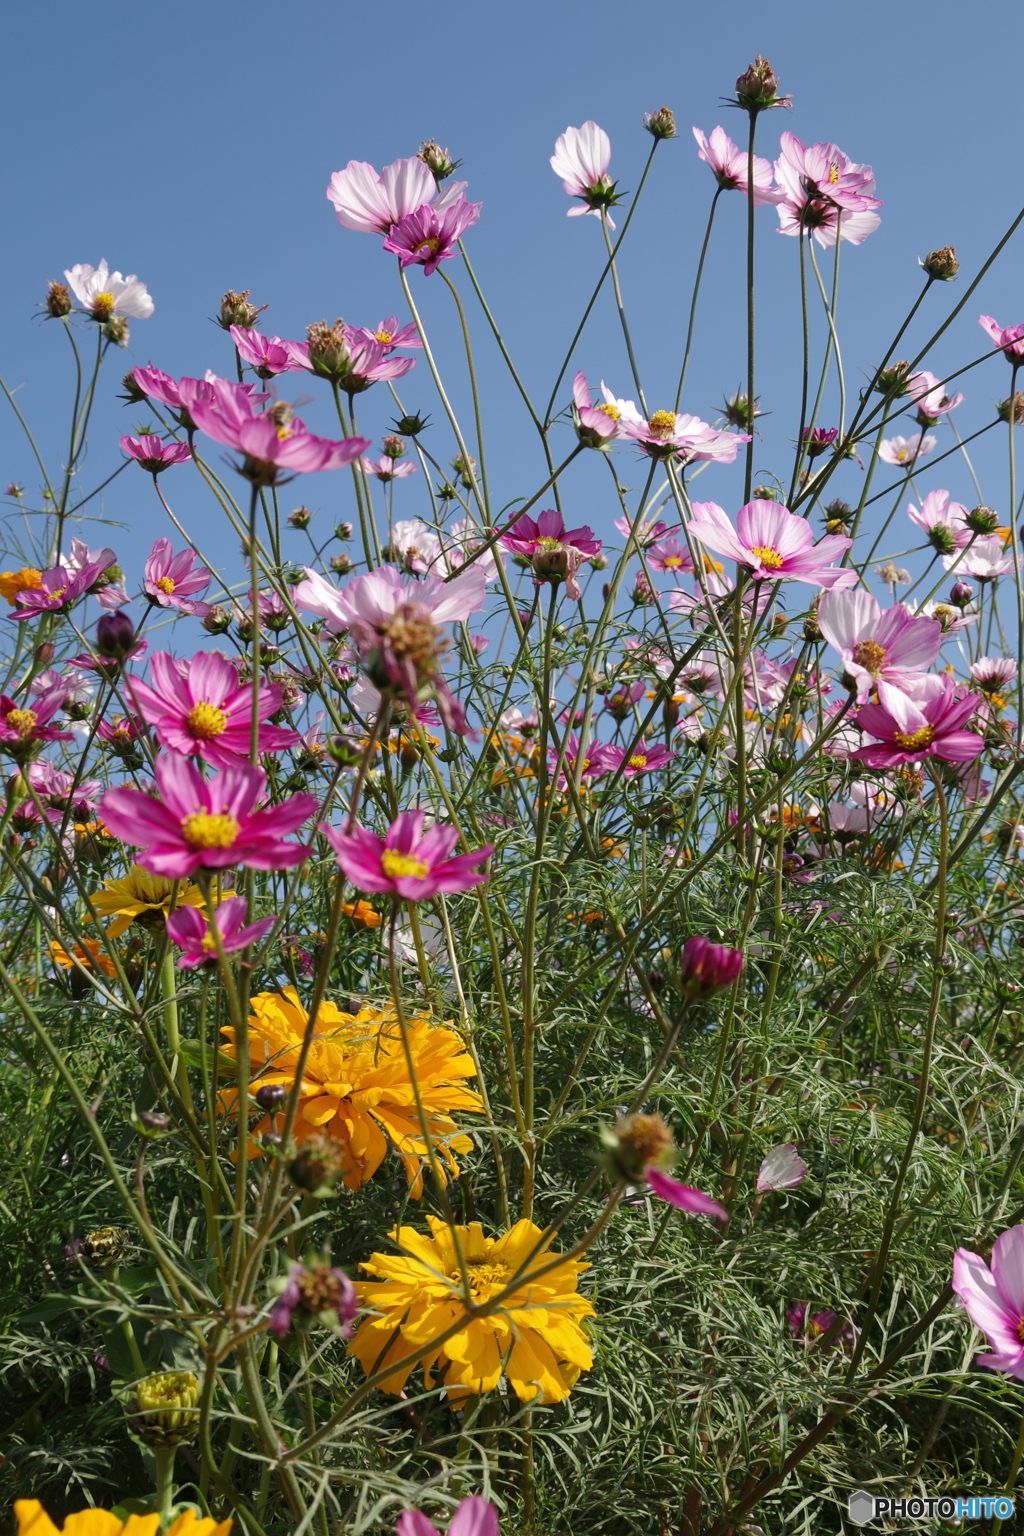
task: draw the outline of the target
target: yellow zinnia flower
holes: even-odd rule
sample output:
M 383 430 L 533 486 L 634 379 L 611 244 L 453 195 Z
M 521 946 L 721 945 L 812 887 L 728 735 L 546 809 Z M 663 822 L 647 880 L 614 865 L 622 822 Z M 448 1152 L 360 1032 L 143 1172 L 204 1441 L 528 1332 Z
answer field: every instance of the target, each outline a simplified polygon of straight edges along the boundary
M 414 1197 L 421 1195 L 426 1151 L 397 1017 L 391 1008 L 381 1011 L 367 1005 L 353 1015 L 326 1001 L 322 1002 L 302 1084 L 300 1105 L 293 1133 L 299 1145 L 323 1133 L 338 1143 L 343 1160 L 342 1179 L 354 1191 L 374 1175 L 391 1143 L 401 1156 Z M 475 1076 L 475 1066 L 459 1035 L 448 1025 L 434 1025 L 427 1014 L 407 1019 L 409 1044 L 432 1140 L 456 1177 L 459 1170 L 453 1154 L 472 1150 L 472 1138 L 459 1133 L 450 1113 L 455 1110 L 482 1111 L 482 1098 L 458 1080 Z M 308 1017 L 293 987 L 282 993 L 262 993 L 253 998 L 249 1027 L 252 1091 L 267 1083 L 291 1088 Z M 269 1114 L 255 1127 L 254 1138 L 278 1128 Z M 228 1038 L 227 1054 L 235 1055 L 235 1031 L 230 1026 L 222 1031 Z M 222 1096 L 226 1108 L 233 1108 L 237 1097 L 233 1091 Z M 251 1147 L 253 1157 L 263 1152 L 258 1142 Z
M 119 937 L 135 920 L 144 928 L 161 928 L 172 908 L 172 899 L 178 890 L 173 906 L 188 905 L 198 907 L 204 906 L 204 897 L 198 886 L 188 885 L 156 875 L 136 864 L 122 878 L 105 880 L 101 889 L 92 895 L 90 899 L 99 919 L 114 918 L 107 931 L 113 937 Z M 222 893 L 221 899 L 234 895 L 233 890 Z
M 371 1310 L 348 1347 L 368 1375 L 436 1337 L 464 1315 L 465 1327 L 423 1358 L 425 1385 L 432 1387 L 434 1373 L 457 1408 L 470 1396 L 494 1390 L 503 1371 L 521 1401 L 551 1403 L 567 1398 L 581 1371 L 591 1368 L 592 1353 L 579 1319 L 594 1315 L 592 1304 L 577 1292 L 578 1276 L 588 1265 L 571 1259 L 531 1283 L 530 1275 L 551 1259 L 543 1231 L 529 1220 L 520 1220 L 509 1232 L 495 1239 L 485 1237 L 480 1223 L 456 1227 L 470 1280 L 472 1304 L 481 1305 L 502 1290 L 538 1244 L 541 1250 L 530 1260 L 520 1283 L 500 1308 L 484 1318 L 467 1314 L 462 1301 L 460 1268 L 450 1229 L 444 1221 L 427 1215 L 431 1238 L 405 1226 L 388 1234 L 403 1251 L 395 1256 L 375 1252 L 361 1267 L 381 1280 L 356 1282 L 361 1307 Z M 383 1380 L 381 1389 L 397 1396 L 411 1373 L 411 1366 Z
M 130 1515 L 125 1522 L 112 1512 L 96 1508 L 90 1508 L 68 1515 L 59 1531 L 38 1500 L 17 1500 L 14 1505 L 18 1526 L 18 1536 L 123 1536 L 156 1536 L 160 1522 L 160 1514 Z M 233 1522 L 231 1518 L 219 1523 L 211 1518 L 198 1518 L 193 1510 L 187 1510 L 168 1527 L 163 1536 L 229 1536 Z

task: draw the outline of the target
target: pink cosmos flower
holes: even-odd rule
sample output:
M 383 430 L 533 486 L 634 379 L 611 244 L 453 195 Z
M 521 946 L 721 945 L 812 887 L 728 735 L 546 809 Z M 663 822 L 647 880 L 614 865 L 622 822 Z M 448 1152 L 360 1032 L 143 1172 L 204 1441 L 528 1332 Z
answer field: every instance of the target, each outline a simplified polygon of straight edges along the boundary
M 933 436 L 920 433 L 907 437 L 899 435 L 882 441 L 878 448 L 878 456 L 884 462 L 896 465 L 913 465 L 931 453 L 937 445 L 937 439 Z
M 217 767 L 228 768 L 244 762 L 249 758 L 252 709 L 252 685 L 240 685 L 237 669 L 219 653 L 197 653 L 185 662 L 159 651 L 151 659 L 152 687 L 134 676 L 125 680 L 130 699 L 149 724 L 153 725 L 162 748 L 187 757 L 199 757 Z M 281 708 L 282 692 L 278 686 L 262 684 L 258 694 L 259 753 L 284 751 L 299 741 L 299 733 L 264 723 Z
M 977 695 L 961 693 L 948 673 L 926 679 L 927 687 L 920 697 L 913 699 L 896 689 L 887 690 L 885 704 L 864 704 L 858 712 L 858 725 L 878 739 L 879 744 L 864 746 L 852 753 L 852 757 L 872 767 L 887 768 L 937 757 L 950 762 L 971 762 L 984 748 L 983 737 L 959 728 L 973 715 L 977 705 Z
M 115 314 L 141 319 L 150 318 L 155 306 L 144 285 L 133 274 L 125 277 L 118 271 L 110 272 L 103 258 L 96 269 L 87 264 L 77 264 L 64 272 L 68 285 L 81 305 L 96 319 L 105 321 Z
M 645 1171 L 645 1177 L 653 1193 L 675 1207 L 691 1213 L 709 1215 L 721 1220 L 728 1220 L 728 1213 L 722 1204 L 695 1187 L 682 1184 L 654 1165 L 649 1165 Z
M 854 586 L 858 579 L 856 572 L 835 567 L 832 562 L 852 546 L 852 539 L 844 535 L 826 535 L 816 545 L 807 520 L 793 514 L 781 504 L 766 500 L 755 500 L 740 508 L 735 531 L 723 509 L 713 502 L 693 504 L 693 519 L 688 526 L 689 535 L 751 570 L 755 580 L 797 580 L 830 589 Z
M 462 1499 L 448 1527 L 447 1536 L 500 1536 L 497 1513 L 492 1503 L 479 1496 L 467 1496 Z M 396 1536 L 439 1536 L 439 1532 L 430 1520 L 418 1510 L 406 1510 L 400 1517 L 396 1526 Z
M 907 397 L 917 405 L 917 419 L 922 426 L 934 426 L 941 416 L 950 412 L 963 403 L 965 397 L 959 393 L 951 397 L 946 394 L 944 386 L 936 376 L 926 369 L 908 376 L 905 387 Z
M 146 738 L 147 733 L 145 723 L 137 717 L 129 715 L 116 715 L 110 720 L 101 720 L 97 727 L 97 737 L 104 742 L 116 753 L 123 756 L 131 756 L 135 754 L 139 742 Z
M 403 269 L 412 264 L 423 264 L 425 277 L 435 272 L 440 262 L 458 256 L 455 246 L 467 229 L 478 222 L 482 205 L 470 203 L 460 196 L 443 207 L 426 204 L 391 225 L 382 249 L 398 255 Z
M 219 379 L 209 370 L 203 380 L 184 376 L 178 381 L 150 364 L 147 368 L 137 367 L 132 370 L 135 381 L 144 394 L 175 411 L 181 424 L 191 429 L 194 425 L 188 409 L 196 399 L 212 401 L 218 398 L 213 386 L 218 383 L 223 391 L 234 392 L 240 397 L 256 402 L 267 400 L 267 396 L 258 393 L 254 383 L 239 384 Z
M 806 147 L 794 134 L 783 132 L 780 141 L 781 154 L 774 167 L 775 177 L 783 196 L 779 203 L 780 233 L 798 235 L 809 229 L 819 245 L 826 249 L 835 246 L 838 230 L 841 238 L 855 244 L 861 244 L 881 223 L 875 210 L 883 205 L 874 195 L 874 179 L 871 167 L 854 163 L 834 144 L 824 141 Z
M 632 712 L 633 707 L 646 694 L 646 684 L 643 680 L 630 684 L 623 682 L 616 689 L 605 694 L 604 699 L 604 706 L 614 719 L 621 721 L 626 719 Z
M 635 527 L 635 547 L 642 549 L 648 549 L 664 536 L 669 530 L 667 525 L 661 521 L 654 521 L 649 517 L 632 521 L 626 517 L 615 519 L 614 527 L 627 540 Z
M 993 1244 L 990 1269 L 979 1255 L 963 1248 L 957 1249 L 953 1264 L 953 1290 L 961 1299 L 972 1323 L 985 1334 L 993 1353 L 977 1356 L 977 1364 L 1024 1380 L 1024 1225 L 1016 1225 L 1003 1232 Z
M 971 664 L 970 671 L 972 676 L 983 692 L 998 692 L 1017 677 L 1018 669 L 1016 661 L 1009 657 L 984 656 Z
M 1012 574 L 1014 570 L 1013 552 L 1003 541 L 999 533 L 979 538 L 962 554 L 954 553 L 943 557 L 943 564 L 948 569 L 956 565 L 958 575 L 970 575 L 976 580 L 983 583 L 994 580 L 1000 576 Z
M 675 537 L 655 544 L 650 550 L 647 556 L 647 562 L 652 569 L 659 571 L 667 571 L 678 576 L 694 571 L 693 562 L 687 547 Z
M 276 336 L 266 337 L 252 329 L 231 325 L 230 333 L 242 362 L 252 367 L 261 378 L 267 378 L 289 371 L 310 369 L 308 344 L 284 339 Z
M 619 754 L 619 762 L 624 762 L 622 769 L 622 778 L 629 779 L 640 774 L 659 770 L 675 758 L 676 753 L 660 745 L 649 746 L 642 740 L 635 744 L 627 757 L 624 752 Z
M 589 447 L 602 449 L 611 441 L 620 435 L 619 422 L 621 413 L 617 405 L 607 399 L 607 390 L 605 405 L 592 406 L 590 388 L 583 372 L 578 370 L 573 383 L 573 419 L 580 442 Z M 570 210 L 575 213 L 585 210 Z
M 568 210 L 567 216 L 572 217 L 592 213 L 598 216 L 615 202 L 615 183 L 606 175 L 611 156 L 611 146 L 607 133 L 591 120 L 587 120 L 580 128 L 570 127 L 556 140 L 555 152 L 550 161 L 553 170 L 563 180 L 563 188 L 567 195 L 581 199 L 584 206 Z M 614 230 L 615 226 L 609 217 L 609 227 Z
M 579 771 L 580 783 L 591 783 L 616 769 L 621 759 L 621 750 L 609 744 L 592 740 L 583 748 L 577 735 L 570 734 L 565 744 L 563 767 L 558 780 L 558 788 L 564 792 L 570 782 L 575 782 Z M 548 766 L 553 773 L 559 755 L 555 747 L 548 750 Z
M 838 1315 L 834 1310 L 825 1308 L 808 1316 L 809 1303 L 804 1302 L 787 1309 L 785 1314 L 786 1320 L 794 1339 L 801 1339 L 807 1345 L 819 1338 L 831 1328 Z M 853 1341 L 854 1331 L 850 1323 L 844 1322 L 834 1342 L 845 1344 Z
M 699 460 L 731 464 L 735 459 L 740 445 L 750 441 L 750 435 L 715 429 L 695 416 L 667 411 L 656 411 L 649 419 L 624 417 L 620 422 L 620 435 L 634 439 L 649 457 L 660 459 L 676 458 L 682 465 Z
M 387 355 L 398 347 L 413 348 L 422 348 L 422 341 L 415 323 L 410 322 L 401 327 L 397 316 L 390 316 L 378 321 L 376 328 L 349 328 L 352 336 L 380 344 Z
M 1024 323 L 1005 328 L 1001 328 L 992 316 L 981 315 L 978 322 L 991 338 L 995 346 L 1003 350 L 1004 355 L 1011 364 L 1018 365 L 1024 358 Z
M 875 598 L 864 589 L 854 591 L 840 590 L 824 592 L 818 606 L 818 622 L 822 635 L 840 653 L 847 673 L 855 679 L 857 703 L 865 703 L 876 686 L 880 701 L 888 706 L 892 691 L 906 693 L 910 684 L 909 674 L 924 672 L 934 663 L 942 644 L 942 627 L 935 619 L 914 616 L 899 602 L 883 612 Z
M 927 601 L 916 610 L 917 616 L 934 618 L 940 624 L 944 635 L 956 633 L 976 622 L 978 617 L 977 609 L 971 603 L 962 608 L 946 602 Z
M 394 161 L 379 174 L 366 162 L 350 161 L 343 170 L 333 173 L 325 195 L 334 206 L 338 222 L 345 227 L 362 232 L 388 234 L 389 228 L 427 203 L 443 209 L 460 196 L 468 183 L 453 182 L 439 195 L 433 175 L 423 161 L 415 157 Z
M 27 703 L 20 704 L 6 694 L 0 695 L 0 750 L 16 758 L 26 758 L 37 755 L 43 742 L 74 740 L 74 732 L 61 731 L 49 723 L 53 716 L 64 704 L 68 691 L 65 686 L 58 686 L 31 700 L 31 708 Z
M 41 799 L 49 808 L 64 811 L 70 807 L 76 816 L 86 818 L 94 811 L 103 787 L 99 780 L 82 780 L 76 784 L 73 776 L 59 769 L 51 762 L 44 760 L 31 764 L 27 771 L 27 777 Z
M 493 854 L 493 845 L 485 845 L 466 854 L 451 856 L 460 835 L 456 827 L 437 823 L 424 832 L 424 811 L 410 810 L 399 813 L 383 839 L 367 829 L 357 826 L 349 836 L 322 823 L 318 827 L 334 848 L 340 868 L 355 888 L 368 893 L 390 893 L 407 900 L 419 901 L 436 895 L 460 893 L 486 881 L 490 876 L 475 869 Z
M 756 1188 L 759 1193 L 795 1187 L 803 1181 L 808 1171 L 807 1165 L 799 1155 L 794 1144 L 780 1144 L 769 1151 L 762 1161 L 757 1175 Z
M 238 394 L 220 379 L 213 384 L 213 399 L 193 400 L 189 408 L 196 425 L 215 440 L 244 455 L 238 471 L 257 484 L 279 484 L 284 473 L 305 473 L 337 468 L 351 463 L 370 447 L 370 440 L 359 437 L 338 441 L 327 440 L 308 432 L 300 419 L 291 415 L 289 408 L 254 415 L 249 398 Z
M 441 557 L 441 541 L 435 531 L 418 519 L 410 519 L 397 522 L 390 527 L 386 558 L 397 560 L 408 573 L 426 574 Z
M 744 960 L 743 952 L 711 941 L 701 936 L 694 936 L 686 941 L 681 955 L 680 974 L 684 993 L 692 999 L 703 999 L 731 985 L 742 971 Z
M 963 504 L 951 501 L 949 491 L 942 489 L 936 489 L 926 494 L 919 509 L 913 502 L 907 505 L 907 514 L 911 521 L 925 532 L 932 547 L 946 555 L 971 543 L 972 533 L 966 521 L 968 510 Z
M 158 436 L 150 435 L 135 437 L 125 435 L 120 440 L 120 446 L 123 452 L 136 460 L 148 473 L 157 474 L 171 466 L 188 461 L 193 457 L 188 444 L 173 442 L 164 443 Z
M 233 953 L 255 944 L 273 928 L 276 918 L 272 916 L 245 925 L 248 907 L 246 899 L 237 895 L 223 899 L 211 917 L 194 906 L 184 904 L 176 908 L 167 918 L 166 926 L 168 937 L 183 952 L 177 963 L 178 969 L 190 969 L 202 966 L 216 966 L 218 959 L 216 944 L 210 928 L 215 925 L 224 953 Z
M 747 194 L 748 155 L 733 143 L 721 126 L 716 126 L 708 139 L 699 128 L 693 126 L 692 131 L 698 146 L 698 157 L 712 169 L 719 186 L 724 189 L 737 189 Z M 756 205 L 779 202 L 786 194 L 772 185 L 773 169 L 771 162 L 755 155 L 753 169 L 754 181 L 753 200 Z
M 582 563 L 600 552 L 601 542 L 595 539 L 589 525 L 566 530 L 562 513 L 554 509 L 546 509 L 539 512 L 536 521 L 524 512 L 499 539 L 504 547 L 529 559 L 535 576 L 540 580 L 565 581 L 567 594 L 574 601 L 579 601 L 583 595 L 575 576 Z
M 65 566 L 57 566 L 41 573 L 41 588 L 27 589 L 17 594 L 18 607 L 6 616 L 11 620 L 21 621 L 46 612 L 66 613 L 78 598 L 92 588 L 99 578 L 117 560 L 113 550 L 103 549 L 96 560 L 74 572 Z
M 366 458 L 361 459 L 361 466 L 364 472 L 374 476 L 384 483 L 410 476 L 416 472 L 417 466 L 410 460 L 397 460 L 383 455 L 380 460 L 376 461 Z
M 162 607 L 172 607 L 185 614 L 204 616 L 210 612 L 210 604 L 194 600 L 193 594 L 205 589 L 212 578 L 212 573 L 204 566 L 196 564 L 196 555 L 188 548 L 175 555 L 170 539 L 161 536 L 155 541 L 145 564 L 143 589 L 154 603 Z
M 480 547 L 483 541 L 478 527 L 467 518 L 457 520 L 444 530 L 441 552 L 434 569 L 447 573 L 461 569 L 465 563 Z M 473 563 L 483 572 L 486 584 L 498 580 L 504 560 L 501 550 L 491 545 Z
M 143 849 L 137 861 L 151 872 L 172 879 L 188 879 L 201 869 L 222 869 L 238 864 L 264 870 L 284 869 L 305 860 L 309 846 L 286 843 L 283 836 L 296 830 L 317 809 L 316 797 L 303 792 L 278 804 L 255 808 L 264 791 L 267 776 L 257 767 L 231 767 L 205 780 L 197 768 L 183 757 L 168 754 L 157 757 L 155 767 L 158 796 L 125 786 L 109 790 L 99 805 L 102 819 L 116 838 Z

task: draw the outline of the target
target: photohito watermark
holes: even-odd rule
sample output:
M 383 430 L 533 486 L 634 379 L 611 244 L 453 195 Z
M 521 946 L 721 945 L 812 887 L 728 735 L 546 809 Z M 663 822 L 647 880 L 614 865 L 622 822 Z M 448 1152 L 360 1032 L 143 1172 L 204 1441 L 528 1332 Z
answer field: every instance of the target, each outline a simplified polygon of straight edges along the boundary
M 1014 1500 L 1004 1494 L 958 1496 L 954 1495 L 936 1496 L 878 1497 L 862 1490 L 849 1494 L 848 1512 L 851 1522 L 860 1525 L 865 1525 L 876 1519 L 906 1519 L 935 1518 L 945 1521 L 990 1518 L 1008 1519 L 1014 1512 Z

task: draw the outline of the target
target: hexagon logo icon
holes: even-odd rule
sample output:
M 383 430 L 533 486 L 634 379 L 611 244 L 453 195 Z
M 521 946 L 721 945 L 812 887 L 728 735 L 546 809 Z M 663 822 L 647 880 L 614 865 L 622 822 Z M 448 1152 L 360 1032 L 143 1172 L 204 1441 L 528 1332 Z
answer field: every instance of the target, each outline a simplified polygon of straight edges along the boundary
M 865 1525 L 874 1519 L 875 1512 L 874 1507 L 875 1501 L 873 1496 L 862 1489 L 849 1494 L 848 1505 L 848 1514 L 851 1521 L 858 1525 Z

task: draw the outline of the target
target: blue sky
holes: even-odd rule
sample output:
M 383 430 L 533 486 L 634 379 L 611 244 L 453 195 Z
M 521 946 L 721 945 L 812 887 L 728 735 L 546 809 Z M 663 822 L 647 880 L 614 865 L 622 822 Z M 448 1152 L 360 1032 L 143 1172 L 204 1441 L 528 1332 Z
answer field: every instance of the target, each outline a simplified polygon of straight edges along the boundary
M 672 402 L 698 249 L 714 184 L 690 137 L 690 124 L 742 133 L 741 115 L 719 103 L 755 52 L 768 54 L 795 107 L 761 119 L 761 152 L 774 157 L 782 127 L 809 141 L 828 137 L 875 170 L 884 223 L 862 248 L 844 248 L 841 312 L 847 375 L 854 390 L 919 290 L 918 255 L 953 243 L 963 264 L 960 289 L 1017 212 L 1022 9 L 1005 3 L 824 5 L 798 0 L 707 6 L 595 0 L 585 6 L 542 3 L 354 4 L 344 0 L 238 6 L 186 0 L 101 20 L 60 2 L 45 25 L 26 7 L 7 16 L 3 176 L 8 225 L 0 368 L 47 451 L 60 454 L 71 383 L 63 337 L 31 316 L 47 281 L 78 260 L 138 273 L 157 301 L 153 318 L 134 323 L 129 353 L 109 360 L 84 479 L 87 486 L 118 463 L 117 437 L 148 415 L 115 399 L 122 370 L 151 361 L 173 374 L 231 371 L 230 341 L 210 321 L 225 287 L 248 287 L 267 310 L 265 329 L 301 339 L 309 321 L 338 316 L 362 325 L 403 308 L 393 260 L 375 238 L 340 229 L 323 194 L 330 174 L 351 158 L 386 164 L 433 136 L 452 150 L 484 215 L 467 239 L 475 267 L 530 388 L 544 399 L 603 258 L 597 220 L 565 218 L 567 200 L 547 161 L 559 132 L 592 116 L 609 131 L 620 188 L 634 189 L 650 143 L 641 116 L 665 102 L 676 111 L 681 137 L 661 146 L 621 264 L 627 304 L 651 408 Z M 796 242 L 778 235 L 773 210 L 759 211 L 759 391 L 766 417 L 756 467 L 786 471 L 791 462 L 800 339 Z M 743 378 L 742 197 L 722 199 L 684 407 L 708 420 Z M 456 261 L 447 265 L 468 306 L 489 413 L 488 460 L 497 504 L 533 493 L 544 462 Z M 985 349 L 976 314 L 986 310 L 1007 324 L 1024 318 L 1020 234 L 939 351 L 935 371 L 966 361 Z M 103 498 L 102 513 L 128 530 L 89 530 L 116 545 L 133 574 L 154 536 L 169 531 L 146 476 L 129 469 Z M 450 296 L 438 278 L 411 278 L 459 411 L 468 424 L 468 391 Z M 191 470 L 173 470 L 162 482 L 178 514 L 216 559 L 238 569 L 233 536 L 217 524 Z M 590 376 L 633 394 L 609 292 L 576 356 Z M 567 515 L 608 537 L 615 512 L 603 466 L 590 454 L 563 488 Z M 322 529 L 353 513 L 347 472 L 285 488 L 284 506 L 307 501 Z M 961 427 L 981 425 L 1010 382 L 999 357 L 967 376 Z M 9 414 L 0 415 L 0 481 L 38 482 Z M 734 510 L 743 494 L 740 465 L 708 470 L 699 492 Z M 987 501 L 1005 506 L 1004 448 L 987 442 L 977 457 Z M 378 440 L 394 410 L 382 386 L 363 398 L 359 428 Z M 334 435 L 327 397 L 291 375 L 280 392 L 317 394 L 303 413 L 310 427 Z M 403 400 L 441 420 L 422 362 L 402 385 Z M 975 501 L 965 470 L 953 460 L 921 483 L 948 486 L 960 500 Z M 957 299 L 957 284 L 933 289 L 921 334 Z M 414 482 L 404 484 L 397 510 L 408 517 L 422 509 Z M 854 500 L 861 471 L 849 464 L 836 490 Z M 453 450 L 440 423 L 426 440 L 439 458 Z M 626 451 L 619 468 L 634 487 L 642 472 Z

